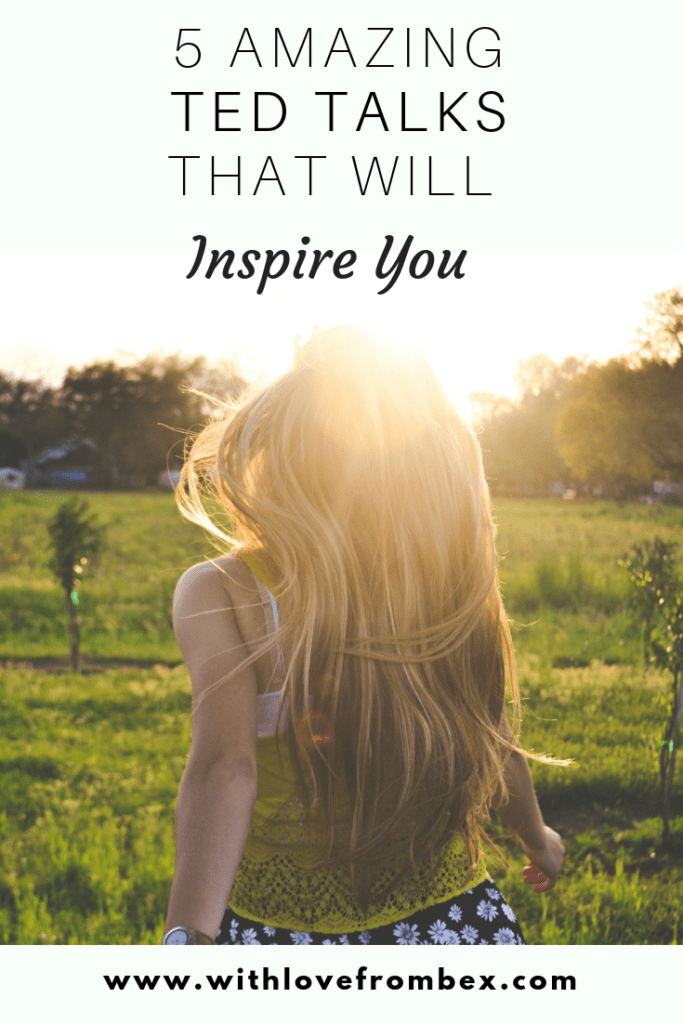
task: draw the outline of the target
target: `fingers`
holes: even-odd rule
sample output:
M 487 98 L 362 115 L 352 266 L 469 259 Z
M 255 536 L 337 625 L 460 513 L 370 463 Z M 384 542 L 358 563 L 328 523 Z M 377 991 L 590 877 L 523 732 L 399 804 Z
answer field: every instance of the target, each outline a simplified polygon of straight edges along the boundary
M 533 892 L 544 892 L 549 890 L 554 886 L 555 882 L 533 864 L 529 864 L 522 868 L 522 873 L 525 883 L 533 886 Z

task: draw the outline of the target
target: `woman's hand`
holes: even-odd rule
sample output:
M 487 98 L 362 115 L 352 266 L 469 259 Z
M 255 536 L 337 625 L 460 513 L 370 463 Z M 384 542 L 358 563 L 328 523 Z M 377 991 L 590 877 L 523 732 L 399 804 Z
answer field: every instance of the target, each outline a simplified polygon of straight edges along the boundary
M 538 847 L 531 847 L 522 842 L 522 848 L 529 859 L 530 863 L 521 869 L 525 882 L 534 887 L 534 892 L 545 892 L 550 890 L 556 883 L 560 874 L 565 851 L 559 834 L 545 824 L 545 843 Z

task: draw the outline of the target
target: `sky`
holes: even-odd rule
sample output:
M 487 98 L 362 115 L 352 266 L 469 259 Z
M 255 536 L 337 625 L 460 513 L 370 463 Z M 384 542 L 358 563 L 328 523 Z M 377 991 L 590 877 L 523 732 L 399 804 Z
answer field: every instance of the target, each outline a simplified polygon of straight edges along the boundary
M 285 277 L 270 283 L 259 297 L 253 280 L 186 278 L 194 253 L 0 253 L 3 299 L 0 305 L 0 370 L 58 384 L 66 368 L 104 359 L 131 361 L 151 352 L 201 354 L 210 358 L 233 358 L 246 376 L 274 377 L 288 367 L 297 333 L 305 339 L 316 324 L 323 328 L 340 323 L 360 323 L 393 344 L 418 346 L 425 352 L 457 407 L 467 415 L 469 394 L 479 390 L 514 395 L 514 374 L 520 359 L 541 351 L 558 361 L 570 354 L 602 361 L 627 350 L 646 313 L 643 303 L 656 293 L 683 283 L 683 253 L 471 252 L 465 257 L 465 278 L 409 280 L 404 274 L 391 290 L 380 297 L 374 271 L 378 254 L 360 253 L 353 278 L 336 281 L 329 272 L 311 281 Z

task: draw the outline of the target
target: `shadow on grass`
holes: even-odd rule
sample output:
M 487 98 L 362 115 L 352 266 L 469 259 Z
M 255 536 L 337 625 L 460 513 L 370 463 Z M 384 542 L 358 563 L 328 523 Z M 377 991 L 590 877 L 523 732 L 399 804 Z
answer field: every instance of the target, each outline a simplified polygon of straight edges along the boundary
M 181 659 L 166 661 L 154 659 L 99 658 L 82 654 L 81 663 L 81 675 L 97 675 L 111 668 L 139 668 L 144 669 L 153 668 L 158 665 L 170 668 L 174 668 L 182 664 Z M 8 670 L 39 671 L 48 674 L 62 675 L 72 673 L 72 669 L 69 659 L 45 656 L 41 657 L 3 659 L 0 663 L 0 667 Z

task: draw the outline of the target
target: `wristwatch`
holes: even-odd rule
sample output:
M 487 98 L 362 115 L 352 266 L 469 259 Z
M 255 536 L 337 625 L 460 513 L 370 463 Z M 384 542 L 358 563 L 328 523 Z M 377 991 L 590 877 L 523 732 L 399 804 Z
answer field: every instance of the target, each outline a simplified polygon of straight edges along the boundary
M 165 934 L 161 944 L 168 945 L 179 944 L 177 945 L 211 944 L 215 944 L 213 940 L 207 935 L 194 929 L 181 927 L 174 927 Z

